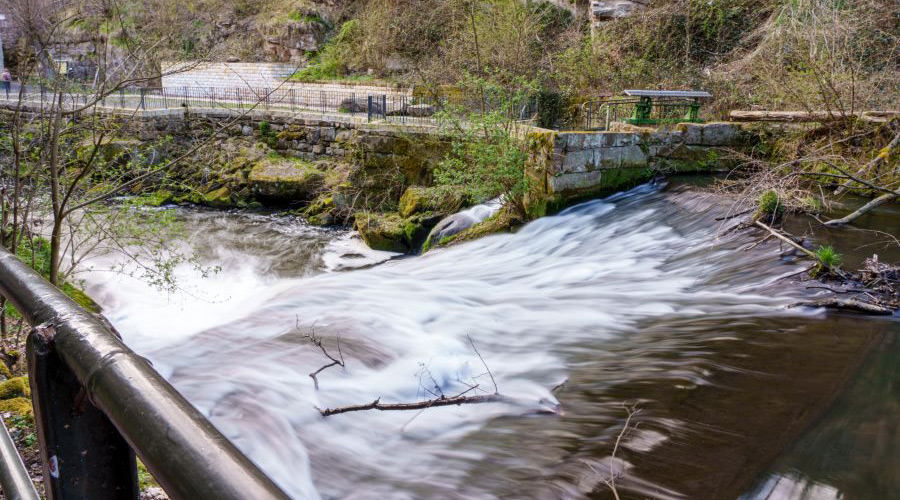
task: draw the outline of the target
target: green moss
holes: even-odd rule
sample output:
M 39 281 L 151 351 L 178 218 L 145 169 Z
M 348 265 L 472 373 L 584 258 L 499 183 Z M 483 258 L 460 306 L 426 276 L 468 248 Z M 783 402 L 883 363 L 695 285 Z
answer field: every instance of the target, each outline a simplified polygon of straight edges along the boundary
M 356 215 L 355 227 L 367 245 L 372 249 L 406 253 L 409 249 L 406 236 L 406 221 L 396 213 L 380 214 L 369 212 L 361 212 Z
M 147 203 L 152 206 L 156 206 L 156 207 L 171 203 L 174 198 L 173 193 L 167 190 L 160 190 L 148 195 Z
M 11 379 L 12 375 L 8 367 L 4 362 L 0 361 L 0 376 L 4 377 L 4 379 Z
M 211 207 L 218 208 L 227 208 L 233 206 L 230 190 L 226 187 L 222 187 L 208 193 L 203 196 L 203 203 Z
M 155 479 L 149 471 L 144 463 L 139 459 L 137 459 L 137 469 L 138 473 L 139 487 L 141 491 L 154 487 L 159 487 L 159 485 Z
M 30 390 L 27 377 L 16 377 L 0 382 L 0 400 L 6 400 L 21 397 L 30 397 Z
M 0 400 L 0 412 L 10 412 L 29 419 L 33 418 L 33 410 L 31 400 L 24 397 L 16 397 L 10 399 Z
M 400 198 L 398 208 L 402 217 L 409 217 L 417 213 L 431 212 L 435 212 L 447 214 L 457 211 L 462 205 L 462 198 L 457 191 L 449 191 L 445 189 L 433 188 L 427 188 L 419 186 L 410 186 Z
M 63 292 L 75 301 L 80 306 L 90 312 L 95 313 L 100 313 L 102 310 L 101 306 L 96 302 L 82 290 L 68 283 L 64 283 L 61 288 Z

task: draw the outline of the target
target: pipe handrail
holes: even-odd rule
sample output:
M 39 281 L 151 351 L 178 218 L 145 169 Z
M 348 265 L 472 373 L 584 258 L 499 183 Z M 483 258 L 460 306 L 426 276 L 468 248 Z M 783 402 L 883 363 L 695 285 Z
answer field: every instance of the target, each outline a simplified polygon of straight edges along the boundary
M 33 484 L 11 437 L 4 423 L 0 420 L 0 484 L 6 500 L 40 500 L 40 497 L 36 491 Z
M 244 455 L 158 373 L 153 369 L 148 361 L 136 354 L 94 316 L 84 310 L 7 250 L 0 248 L 0 294 L 7 298 L 33 327 L 52 338 L 56 351 L 83 387 L 89 400 L 105 415 L 144 463 L 169 496 L 175 499 L 247 500 L 288 499 L 288 495 Z

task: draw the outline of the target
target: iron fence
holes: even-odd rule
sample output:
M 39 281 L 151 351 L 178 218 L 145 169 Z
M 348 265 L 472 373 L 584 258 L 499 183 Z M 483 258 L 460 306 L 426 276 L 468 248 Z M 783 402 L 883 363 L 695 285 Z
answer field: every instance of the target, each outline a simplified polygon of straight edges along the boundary
M 437 95 L 399 91 L 378 93 L 348 91 L 322 91 L 287 86 L 267 88 L 237 87 L 182 87 L 126 88 L 107 94 L 95 104 L 99 107 L 126 110 L 157 110 L 187 108 L 221 109 L 239 112 L 256 109 L 340 115 L 375 121 L 418 124 L 436 124 L 440 118 L 448 115 L 497 111 L 502 110 L 507 117 L 520 121 L 532 121 L 539 112 L 535 98 L 525 97 L 512 100 L 501 95 L 473 95 L 465 94 Z M 69 92 L 51 93 L 41 85 L 26 85 L 22 94 L 26 102 L 48 104 L 61 96 L 64 106 L 71 109 L 95 103 L 98 90 L 87 88 L 72 88 Z M 7 100 L 18 100 L 20 87 L 15 85 Z

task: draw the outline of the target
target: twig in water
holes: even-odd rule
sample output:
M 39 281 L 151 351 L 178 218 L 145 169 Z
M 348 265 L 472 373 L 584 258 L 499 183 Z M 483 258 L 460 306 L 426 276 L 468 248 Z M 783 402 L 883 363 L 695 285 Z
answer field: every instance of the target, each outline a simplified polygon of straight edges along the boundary
M 475 345 L 475 344 L 471 337 L 467 333 L 467 337 L 475 352 L 478 356 L 482 362 L 487 372 L 490 377 L 495 390 L 494 395 L 499 394 L 498 386 L 487 364 Z
M 323 345 L 321 338 L 317 337 L 314 331 L 304 336 L 304 338 L 308 338 L 314 345 L 318 347 L 330 361 L 332 362 L 321 367 L 308 375 L 313 379 L 315 389 L 318 390 L 319 386 L 317 376 L 321 371 L 336 365 L 343 367 L 345 367 L 345 362 L 342 354 L 340 336 L 336 336 L 337 347 L 339 355 L 339 359 L 334 358 Z
M 622 429 L 618 435 L 611 454 L 610 467 L 610 479 L 604 481 L 611 490 L 616 500 L 620 500 L 615 484 L 615 479 L 620 475 L 622 471 L 617 473 L 615 470 L 616 455 L 622 439 L 629 431 L 630 423 L 634 415 L 640 412 L 640 409 L 634 406 L 630 407 L 626 405 L 623 405 L 627 413 L 627 417 Z

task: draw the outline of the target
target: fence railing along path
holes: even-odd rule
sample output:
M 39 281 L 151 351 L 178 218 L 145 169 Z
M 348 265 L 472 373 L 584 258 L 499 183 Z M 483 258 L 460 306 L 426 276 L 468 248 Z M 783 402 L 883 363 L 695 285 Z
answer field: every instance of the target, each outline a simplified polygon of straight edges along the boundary
M 361 92 L 306 90 L 292 87 L 286 88 L 167 87 L 163 88 L 126 88 L 111 93 L 96 104 L 100 109 L 145 111 L 198 108 L 229 110 L 239 113 L 249 109 L 269 110 L 319 114 L 392 123 L 434 125 L 439 123 L 437 118 L 443 110 L 473 109 L 476 105 L 462 97 L 452 99 L 430 96 L 413 96 L 411 92 L 399 92 L 375 94 Z M 25 85 L 22 100 L 30 106 L 47 106 L 60 97 L 42 86 Z M 73 109 L 87 105 L 95 99 L 95 92 L 87 88 L 63 93 L 63 107 Z M 15 84 L 8 97 L 0 91 L 0 101 L 8 106 L 18 101 L 20 86 Z M 522 119 L 530 119 L 533 112 L 533 105 L 526 103 L 518 107 Z

